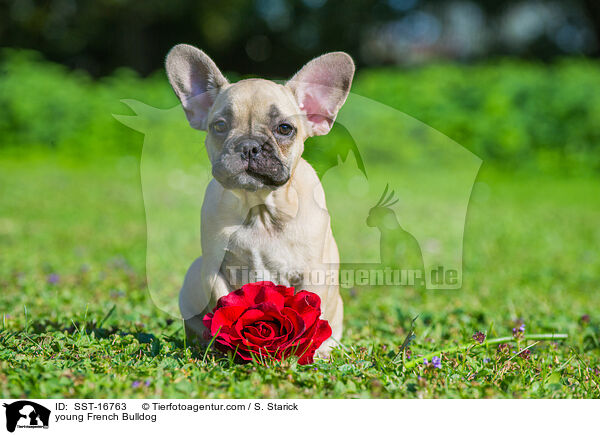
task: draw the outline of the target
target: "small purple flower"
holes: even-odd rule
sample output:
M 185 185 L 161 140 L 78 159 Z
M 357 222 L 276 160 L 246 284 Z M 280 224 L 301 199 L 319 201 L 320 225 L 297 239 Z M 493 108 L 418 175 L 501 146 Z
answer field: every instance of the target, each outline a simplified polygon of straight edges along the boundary
M 56 284 L 60 281 L 60 277 L 59 275 L 55 273 L 51 273 L 47 278 L 47 283 L 52 284 Z
M 529 349 L 527 349 L 523 351 L 518 355 L 523 359 L 528 360 L 530 356 L 531 352 Z
M 525 330 L 525 324 L 522 324 L 518 327 L 513 328 L 512 332 L 514 337 L 518 339 L 522 338 L 524 334 Z
M 483 359 L 484 364 L 486 364 L 490 362 L 491 360 L 491 359 L 486 357 L 486 358 Z
M 486 336 L 483 332 L 479 331 L 478 331 L 474 333 L 472 337 L 475 341 L 479 342 L 480 344 L 484 342 L 486 338 Z
M 440 369 L 441 367 L 441 358 L 438 356 L 433 356 L 430 363 L 428 359 L 424 358 L 423 361 L 424 366 L 428 366 L 430 365 L 436 368 Z
M 144 384 L 146 387 L 149 387 L 151 384 L 150 380 L 146 380 Z
M 141 386 L 141 382 L 139 381 L 134 381 L 132 384 L 132 388 L 139 388 Z
M 498 345 L 497 352 L 501 354 L 508 354 L 510 350 L 510 345 L 507 343 L 503 343 Z

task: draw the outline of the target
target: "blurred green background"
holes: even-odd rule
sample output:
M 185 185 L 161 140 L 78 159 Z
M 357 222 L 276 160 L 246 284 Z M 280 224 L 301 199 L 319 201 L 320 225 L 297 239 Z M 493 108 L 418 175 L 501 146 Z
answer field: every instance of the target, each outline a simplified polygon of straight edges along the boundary
M 175 397 L 285 396 L 360 397 L 598 397 L 599 389 L 585 373 L 599 362 L 600 131 L 599 7 L 595 1 L 475 1 L 375 0 L 342 3 L 327 0 L 206 2 L 201 1 L 0 1 L 0 316 L 0 384 L 4 395 L 98 396 L 151 394 Z M 198 174 L 207 169 L 202 134 L 189 129 L 161 66 L 168 48 L 179 41 L 197 45 L 211 55 L 230 80 L 259 75 L 275 79 L 289 78 L 306 60 L 329 50 L 346 50 L 359 66 L 351 92 L 392 107 L 415 119 L 405 137 L 417 145 L 427 125 L 482 158 L 465 224 L 463 289 L 456 291 L 421 291 L 409 288 L 344 289 L 347 346 L 399 345 L 413 316 L 420 314 L 415 352 L 423 353 L 469 337 L 476 328 L 494 335 L 507 335 L 516 322 L 525 321 L 530 332 L 569 332 L 571 340 L 565 347 L 537 352 L 531 366 L 565 363 L 551 389 L 533 375 L 496 375 L 476 385 L 445 371 L 445 383 L 409 387 L 417 373 L 373 373 L 380 385 L 346 373 L 351 386 L 315 373 L 292 372 L 293 381 L 269 372 L 270 382 L 260 387 L 247 372 L 231 377 L 230 367 L 210 368 L 182 351 L 180 320 L 157 309 L 148 296 L 146 277 L 147 219 L 139 171 L 145 137 L 140 131 L 152 126 L 162 147 L 148 158 L 142 170 L 182 169 L 149 184 L 167 220 L 197 224 Z M 413 156 L 403 148 L 376 141 L 357 144 L 340 124 L 327 136 L 308 140 L 305 156 L 322 175 L 357 147 L 383 182 L 402 180 Z M 188 265 L 165 250 L 160 266 L 171 303 Z M 336 239 L 348 241 L 341 256 L 366 249 L 358 234 L 339 213 L 331 215 Z M 424 221 L 443 222 L 434 207 L 422 210 Z M 383 136 L 392 126 L 384 120 L 369 127 Z M 158 379 L 158 372 L 165 380 L 134 388 L 130 380 Z M 123 125 L 113 115 L 135 116 Z
M 169 47 L 182 41 L 203 48 L 232 80 L 257 75 L 278 79 L 288 78 L 306 61 L 329 50 L 345 50 L 357 61 L 358 75 L 352 91 L 407 113 L 453 139 L 488 162 L 510 169 L 518 168 L 567 171 L 595 171 L 599 168 L 598 135 L 594 122 L 598 119 L 598 65 L 596 56 L 600 53 L 600 7 L 594 1 L 509 1 L 361 0 L 340 6 L 338 2 L 325 0 L 237 0 L 225 2 L 178 1 L 168 5 L 161 1 L 99 0 L 4 1 L 0 3 L 0 99 L 3 115 L 0 120 L 1 150 L 28 152 L 36 147 L 78 156 L 105 154 L 140 154 L 139 135 L 120 126 L 109 114 L 124 113 L 120 99 L 137 99 L 156 108 L 169 109 L 177 103 L 166 82 L 162 64 Z

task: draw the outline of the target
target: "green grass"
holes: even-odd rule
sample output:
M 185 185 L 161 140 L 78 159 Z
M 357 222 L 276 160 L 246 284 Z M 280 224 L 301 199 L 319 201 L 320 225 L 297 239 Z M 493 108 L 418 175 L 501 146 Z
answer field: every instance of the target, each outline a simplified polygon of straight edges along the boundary
M 210 398 L 223 397 L 407 398 L 462 397 L 600 398 L 600 255 L 600 198 L 597 178 L 500 172 L 483 166 L 474 189 L 465 230 L 463 289 L 421 292 L 406 287 L 344 289 L 345 331 L 343 346 L 334 352 L 331 362 L 319 361 L 309 366 L 297 366 L 292 360 L 265 367 L 253 364 L 237 365 L 210 350 L 204 360 L 205 349 L 184 346 L 181 321 L 156 308 L 147 292 L 145 268 L 146 225 L 138 165 L 133 158 L 110 158 L 73 162 L 46 151 L 34 157 L 0 157 L 0 395 L 7 397 L 145 397 Z M 567 333 L 566 341 L 541 341 L 530 348 L 529 360 L 514 355 L 537 340 L 522 340 L 503 353 L 494 344 L 443 354 L 441 369 L 417 364 L 410 368 L 404 364 L 430 352 L 474 342 L 471 336 L 476 331 L 485 331 L 489 339 L 511 335 L 512 328 L 523 321 L 527 334 Z M 411 329 L 411 321 L 416 315 L 410 361 L 404 353 L 395 356 Z M 173 282 L 180 280 L 179 272 L 173 272 Z

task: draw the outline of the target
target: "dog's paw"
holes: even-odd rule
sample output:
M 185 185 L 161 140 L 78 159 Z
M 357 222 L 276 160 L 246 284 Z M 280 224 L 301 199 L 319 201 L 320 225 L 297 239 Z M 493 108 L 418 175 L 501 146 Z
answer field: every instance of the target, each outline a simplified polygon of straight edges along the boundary
M 328 360 L 330 359 L 333 348 L 337 346 L 337 342 L 332 339 L 327 339 L 319 348 L 315 353 L 315 358 L 323 359 Z

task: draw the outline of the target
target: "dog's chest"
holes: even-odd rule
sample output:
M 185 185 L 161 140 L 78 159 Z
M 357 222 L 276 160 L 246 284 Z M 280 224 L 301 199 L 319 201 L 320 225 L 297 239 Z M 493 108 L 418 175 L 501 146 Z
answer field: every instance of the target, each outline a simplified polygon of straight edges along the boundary
M 230 237 L 228 246 L 225 253 L 221 269 L 225 277 L 233 287 L 238 287 L 249 282 L 268 280 L 277 284 L 293 286 L 301 286 L 304 280 L 304 274 L 315 260 L 315 253 L 310 250 L 309 234 L 293 222 L 287 224 L 283 227 L 273 226 L 266 232 L 264 226 L 259 222 L 250 222 L 239 227 Z

